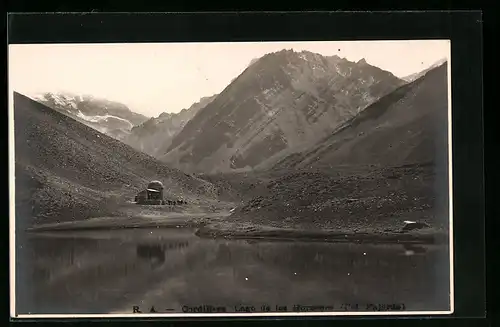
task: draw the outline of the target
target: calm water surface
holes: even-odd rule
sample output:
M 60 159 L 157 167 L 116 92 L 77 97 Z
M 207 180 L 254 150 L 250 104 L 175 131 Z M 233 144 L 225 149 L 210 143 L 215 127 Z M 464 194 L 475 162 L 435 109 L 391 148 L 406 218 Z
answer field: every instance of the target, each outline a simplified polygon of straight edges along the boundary
M 17 235 L 16 304 L 18 314 L 33 313 L 132 313 L 133 306 L 139 306 L 140 310 L 148 312 L 153 305 L 157 311 L 178 312 L 203 305 L 225 308 L 227 312 L 253 307 L 259 312 L 262 305 L 268 305 L 273 312 L 277 305 L 291 311 L 294 305 L 314 305 L 333 306 L 335 311 L 343 311 L 348 308 L 365 311 L 367 306 L 389 304 L 403 304 L 406 310 L 449 310 L 449 263 L 447 246 L 420 246 L 349 244 L 310 242 L 276 242 L 202 239 L 195 236 L 191 229 L 137 230 L 124 231 L 64 232 L 37 234 L 21 234 Z

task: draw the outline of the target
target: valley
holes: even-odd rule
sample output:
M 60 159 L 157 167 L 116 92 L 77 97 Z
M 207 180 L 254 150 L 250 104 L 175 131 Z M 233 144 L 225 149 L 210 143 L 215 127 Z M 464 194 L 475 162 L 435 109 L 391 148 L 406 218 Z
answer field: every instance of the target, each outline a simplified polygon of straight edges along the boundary
M 82 121 L 83 117 L 45 106 L 50 96 L 38 102 L 16 92 L 14 101 L 16 140 L 16 221 L 19 226 L 35 231 L 53 230 L 196 226 L 198 236 L 244 238 L 295 238 L 344 240 L 429 242 L 446 239 L 448 226 L 447 213 L 447 80 L 446 63 L 428 70 L 411 82 L 406 82 L 362 60 L 356 63 L 337 57 L 323 57 L 314 53 L 283 50 L 257 59 L 220 94 L 205 98 L 177 114 L 164 114 L 148 120 L 133 114 L 136 120 L 125 136 L 119 137 Z M 162 180 L 169 197 L 186 200 L 187 204 L 179 207 L 137 205 L 133 203 L 134 195 L 151 180 Z M 432 226 L 426 232 L 401 233 L 404 221 L 417 220 Z M 71 107 L 81 108 L 81 102 Z

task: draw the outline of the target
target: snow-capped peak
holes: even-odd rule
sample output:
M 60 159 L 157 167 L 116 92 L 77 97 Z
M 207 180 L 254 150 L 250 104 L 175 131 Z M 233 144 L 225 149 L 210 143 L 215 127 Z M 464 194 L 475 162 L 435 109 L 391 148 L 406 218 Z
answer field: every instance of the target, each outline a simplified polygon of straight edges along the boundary
M 80 118 L 89 122 L 94 123 L 107 122 L 110 118 L 119 120 L 124 122 L 129 125 L 129 129 L 133 129 L 131 128 L 135 126 L 128 120 L 117 116 L 107 114 L 105 115 L 92 115 L 90 116 L 84 115 L 79 109 L 76 115 L 76 116 Z
M 32 94 L 31 98 L 80 122 L 112 137 L 116 137 L 129 133 L 134 126 L 142 123 L 147 120 L 147 117 L 141 115 L 133 112 L 125 105 L 120 103 L 85 95 L 78 95 L 67 92 L 55 93 L 49 92 Z M 123 131 L 117 134 L 116 131 Z
M 442 58 L 431 65 L 427 68 L 421 71 L 407 76 L 402 78 L 404 80 L 407 82 L 412 82 L 426 74 L 429 71 L 440 66 L 446 62 L 447 62 L 447 58 Z

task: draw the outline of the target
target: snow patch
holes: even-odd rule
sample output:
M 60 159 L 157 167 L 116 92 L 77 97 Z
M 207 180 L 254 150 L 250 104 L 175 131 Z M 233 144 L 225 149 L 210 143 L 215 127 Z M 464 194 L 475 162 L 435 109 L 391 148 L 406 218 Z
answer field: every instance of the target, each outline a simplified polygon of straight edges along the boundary
M 335 64 L 334 66 L 337 73 L 342 76 L 345 77 L 346 77 L 346 74 L 343 72 L 342 71 L 339 66 L 340 65 Z
M 59 95 L 51 94 L 51 96 L 54 101 L 56 105 L 63 106 L 70 106 L 74 109 L 77 109 L 76 105 L 73 98 L 62 95 Z
M 102 121 L 106 121 L 110 118 L 116 119 L 124 122 L 130 125 L 130 129 L 135 126 L 128 120 L 120 117 L 119 117 L 112 115 L 107 114 L 102 116 L 97 115 L 95 116 L 89 116 L 85 115 L 80 111 L 78 111 L 77 116 L 78 117 L 87 121 L 90 122 L 98 123 Z

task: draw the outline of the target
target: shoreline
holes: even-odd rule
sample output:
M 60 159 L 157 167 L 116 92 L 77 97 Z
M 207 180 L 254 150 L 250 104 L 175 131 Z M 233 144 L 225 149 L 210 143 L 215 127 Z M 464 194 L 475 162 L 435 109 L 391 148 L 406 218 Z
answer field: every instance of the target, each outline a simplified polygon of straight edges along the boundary
M 366 229 L 362 231 L 356 231 L 339 229 L 323 230 L 318 229 L 314 230 L 269 227 L 256 225 L 249 226 L 226 223 L 219 221 L 229 213 L 197 214 L 190 214 L 180 214 L 154 218 L 148 217 L 108 217 L 94 218 L 82 221 L 47 224 L 32 227 L 24 230 L 29 233 L 58 232 L 71 231 L 75 232 L 82 231 L 140 229 L 160 228 L 164 229 L 177 228 L 195 228 L 194 235 L 200 238 L 213 239 L 268 241 L 300 241 L 346 243 L 374 243 L 397 244 L 446 244 L 449 240 L 447 231 L 430 228 L 408 232 L 392 231 L 378 231 L 374 229 Z
M 198 227 L 202 225 L 204 219 L 209 219 L 219 217 L 223 217 L 228 214 L 219 212 L 217 213 L 177 213 L 169 215 L 151 216 L 137 215 L 139 216 L 116 216 L 93 218 L 78 221 L 54 223 L 36 225 L 25 229 L 26 232 L 59 231 L 102 230 L 112 230 L 142 228 L 167 228 L 190 227 Z
M 195 233 L 198 237 L 218 239 L 222 238 L 228 239 L 267 240 L 298 241 L 315 241 L 345 243 L 366 243 L 427 244 L 447 244 L 449 240 L 447 232 L 431 229 L 402 232 L 397 231 L 389 232 L 382 232 L 374 230 L 366 230 L 362 232 L 358 232 L 350 230 L 314 230 L 279 228 L 270 228 L 262 226 L 250 230 L 225 228 L 219 228 L 207 225 L 199 228 Z

